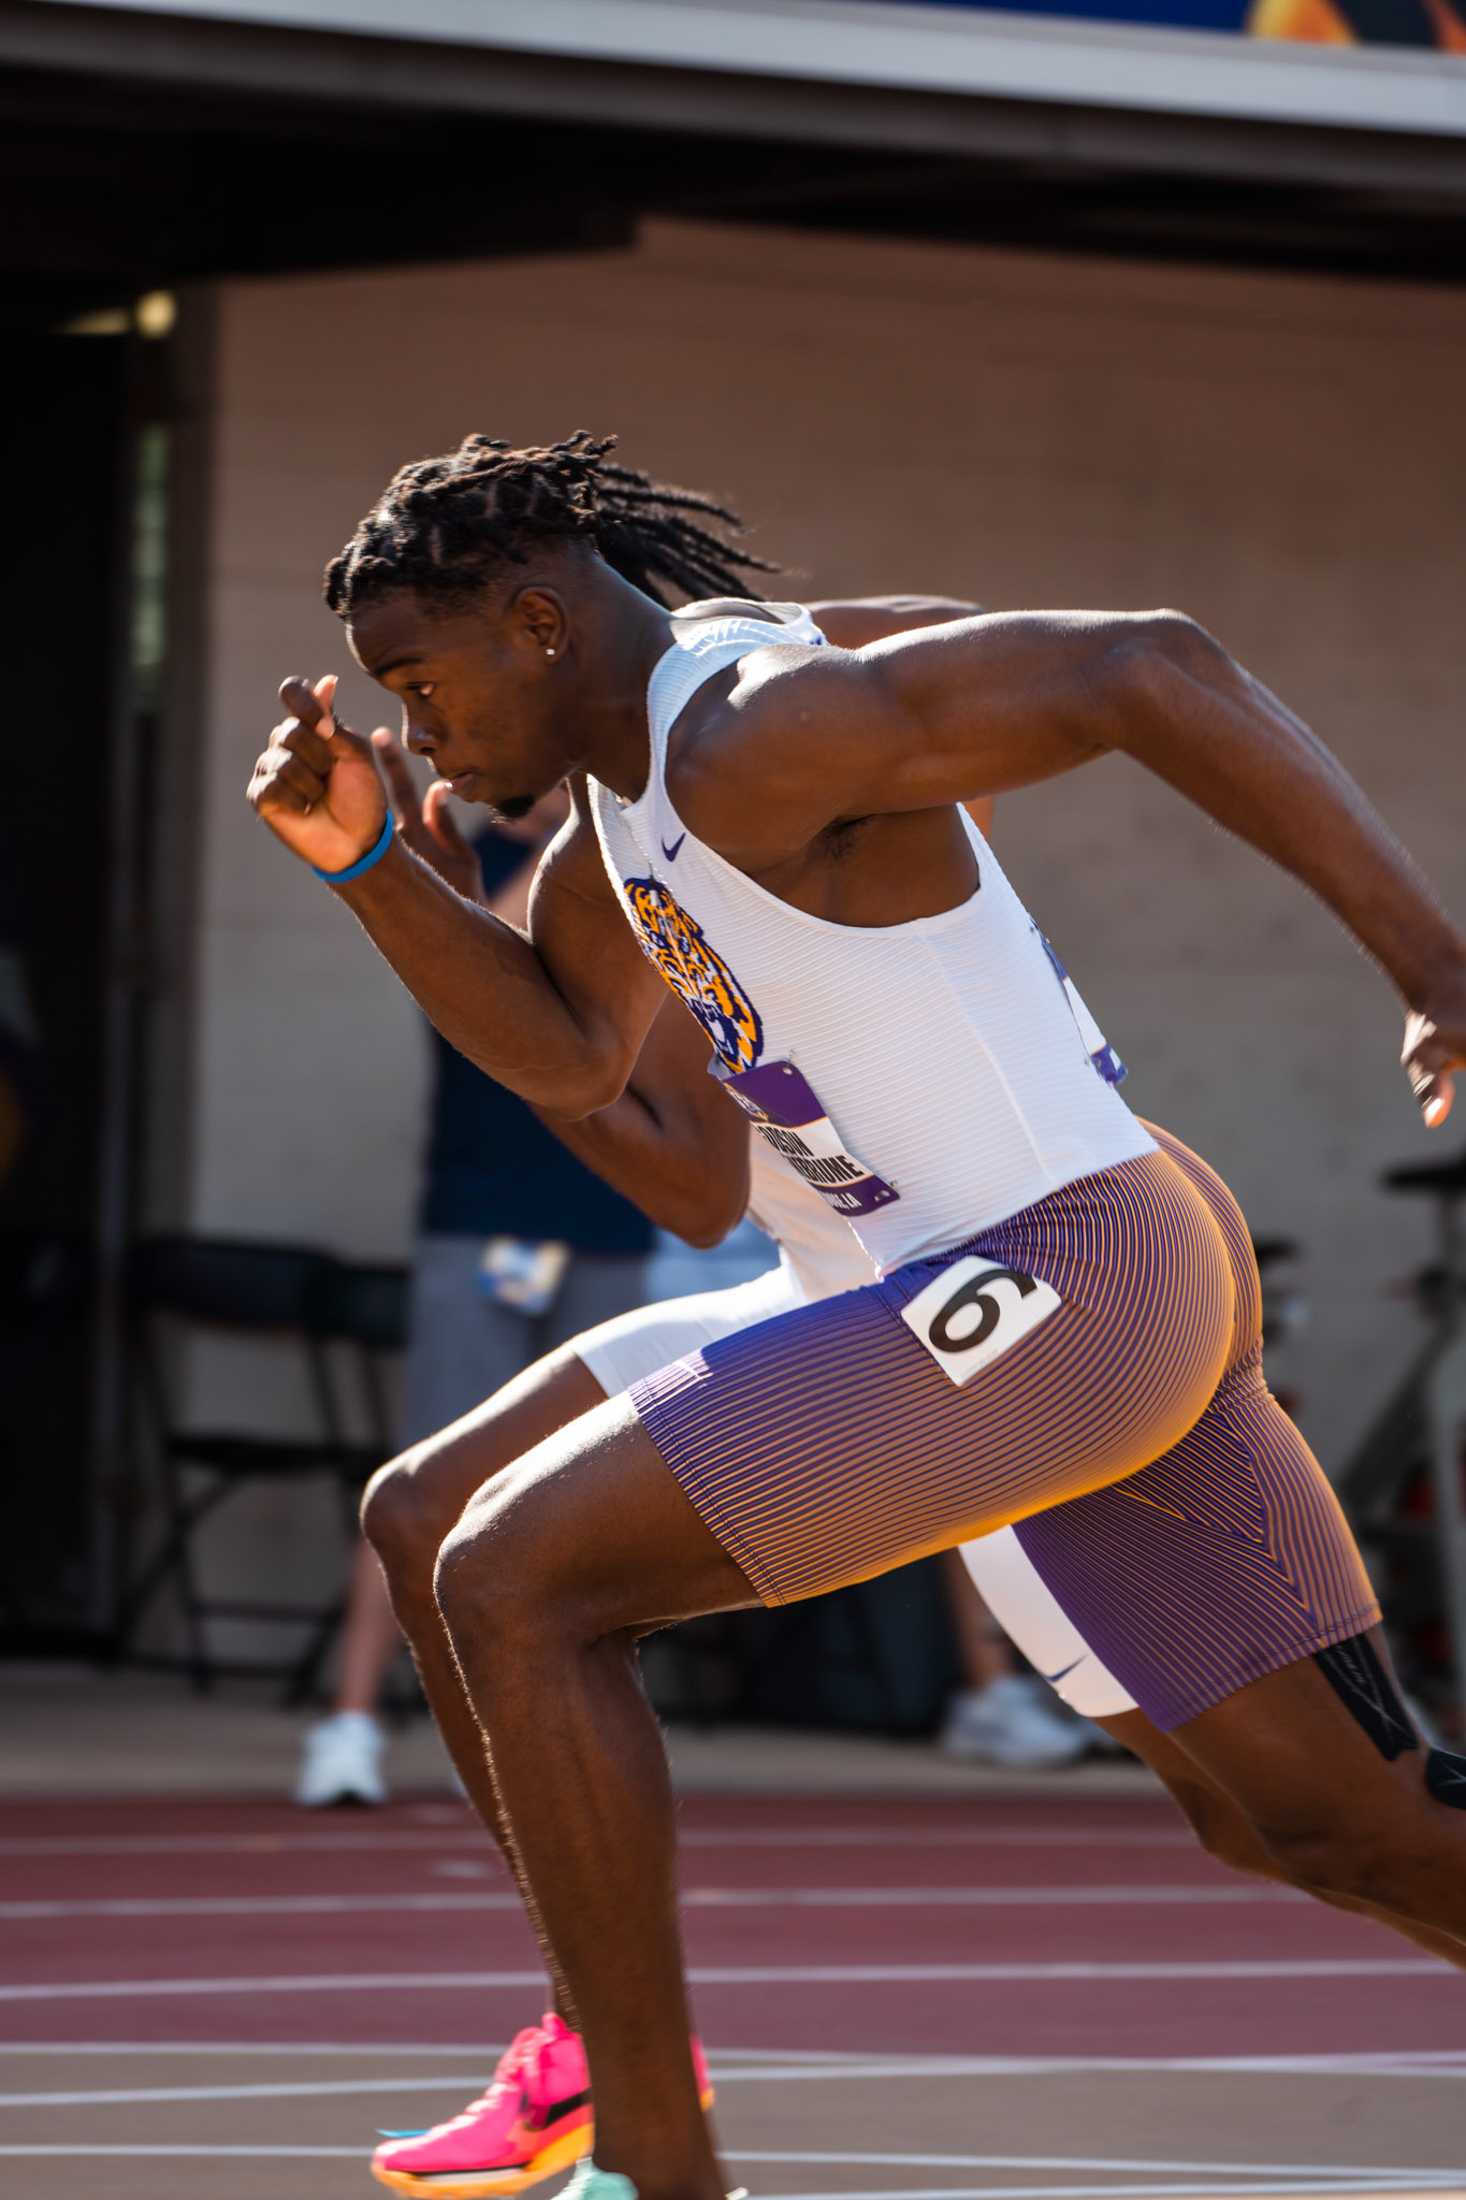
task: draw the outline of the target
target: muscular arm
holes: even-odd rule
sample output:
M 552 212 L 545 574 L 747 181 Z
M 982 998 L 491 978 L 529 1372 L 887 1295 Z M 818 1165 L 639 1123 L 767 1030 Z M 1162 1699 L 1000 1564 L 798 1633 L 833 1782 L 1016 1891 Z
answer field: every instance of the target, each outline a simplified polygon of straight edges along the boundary
M 641 953 L 610 888 L 592 826 L 578 796 L 576 811 L 546 853 L 535 880 L 527 935 L 466 900 L 401 842 L 365 876 L 337 889 L 437 1029 L 478 1068 L 531 1103 L 570 1120 L 609 1106 L 622 1094 L 646 1034 L 665 997 L 665 986 Z
M 876 640 L 981 614 L 981 606 L 968 600 L 936 596 L 906 595 L 818 601 L 807 606 L 829 641 L 846 650 L 859 649 Z M 985 836 L 991 834 L 994 806 L 992 794 L 984 793 L 963 798 L 963 805 Z
M 1027 613 L 970 618 L 849 651 L 768 650 L 749 660 L 738 687 L 675 761 L 677 806 L 694 831 L 748 869 L 779 859 L 840 818 L 935 807 L 975 794 L 1032 784 L 1108 752 L 1127 754 L 1313 889 L 1385 969 L 1412 1007 L 1422 1008 L 1445 971 L 1455 996 L 1464 944 L 1427 883 L 1357 785 L 1304 724 L 1189 618 L 1163 614 Z M 758 806 L 746 799 L 755 780 L 761 791 Z
M 625 1092 L 608 1108 L 571 1122 L 546 1110 L 537 1110 L 547 1127 L 582 1160 L 657 1223 L 695 1246 L 718 1244 L 741 1219 L 749 1198 L 749 1129 L 747 1118 L 728 1100 L 708 1071 L 709 1044 L 699 1024 L 675 999 L 668 998 L 651 1026 Z

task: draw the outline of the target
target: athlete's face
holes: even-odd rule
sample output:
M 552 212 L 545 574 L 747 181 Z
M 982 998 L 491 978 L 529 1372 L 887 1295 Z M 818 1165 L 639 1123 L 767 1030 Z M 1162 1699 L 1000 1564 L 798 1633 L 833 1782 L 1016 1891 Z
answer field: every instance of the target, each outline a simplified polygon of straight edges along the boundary
M 524 587 L 506 602 L 492 592 L 464 609 L 445 609 L 410 591 L 396 592 L 364 606 L 347 627 L 352 651 L 364 670 L 401 701 L 403 744 L 424 758 L 461 798 L 490 806 L 508 818 L 522 817 L 575 766 L 564 745 L 564 684 L 559 672 L 565 607 L 553 591 Z

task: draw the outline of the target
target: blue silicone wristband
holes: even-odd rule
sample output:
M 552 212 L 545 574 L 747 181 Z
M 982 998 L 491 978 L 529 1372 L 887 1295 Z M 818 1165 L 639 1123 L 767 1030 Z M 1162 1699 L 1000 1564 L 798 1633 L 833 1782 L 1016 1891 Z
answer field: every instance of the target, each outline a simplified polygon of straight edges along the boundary
M 312 866 L 316 876 L 325 882 L 334 885 L 345 883 L 358 878 L 375 866 L 388 851 L 394 836 L 394 818 L 389 808 L 377 840 L 370 849 L 346 868 L 333 872 Z

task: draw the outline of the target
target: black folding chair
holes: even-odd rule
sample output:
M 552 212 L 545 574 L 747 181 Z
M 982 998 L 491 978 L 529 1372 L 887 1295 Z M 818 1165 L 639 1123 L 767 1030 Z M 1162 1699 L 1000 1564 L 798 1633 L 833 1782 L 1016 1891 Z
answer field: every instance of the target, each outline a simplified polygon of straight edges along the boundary
M 219 1675 L 275 1674 L 278 1665 L 214 1658 L 206 1638 L 209 1620 L 231 1619 L 307 1626 L 307 1645 L 288 1670 L 286 1701 L 295 1703 L 310 1689 L 339 1624 L 343 1607 L 339 1592 L 323 1606 L 261 1599 L 207 1599 L 199 1592 L 193 1537 L 228 1496 L 253 1482 L 327 1476 L 339 1498 L 344 1535 L 354 1540 L 358 1491 L 393 1447 L 378 1358 L 400 1341 L 404 1285 L 401 1270 L 354 1270 L 314 1247 L 169 1235 L 145 1241 L 134 1252 L 129 1275 L 130 1353 L 136 1446 L 153 1464 L 163 1517 L 161 1541 L 124 1591 L 116 1632 L 118 1655 L 129 1655 L 142 1619 L 164 1588 L 175 1589 L 185 1625 L 185 1665 L 196 1687 L 205 1691 Z M 300 1355 L 313 1425 L 298 1435 L 194 1424 L 181 1417 L 169 1363 L 170 1343 L 189 1330 L 277 1339 Z M 339 1342 L 355 1347 L 364 1435 L 350 1434 L 330 1347 Z

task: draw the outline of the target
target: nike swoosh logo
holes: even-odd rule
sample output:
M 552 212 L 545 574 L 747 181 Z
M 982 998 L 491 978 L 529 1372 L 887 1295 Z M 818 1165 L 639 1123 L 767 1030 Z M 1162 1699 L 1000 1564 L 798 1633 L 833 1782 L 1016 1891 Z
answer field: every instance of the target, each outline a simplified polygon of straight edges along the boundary
M 1045 1680 L 1052 1685 L 1056 1684 L 1075 1670 L 1080 1663 L 1084 1662 L 1084 1656 L 1088 1653 L 1083 1653 L 1079 1657 L 1057 1672 L 1044 1675 Z
M 670 847 L 664 840 L 661 842 L 662 852 L 665 858 L 669 863 L 674 862 L 687 835 L 685 830 Z

